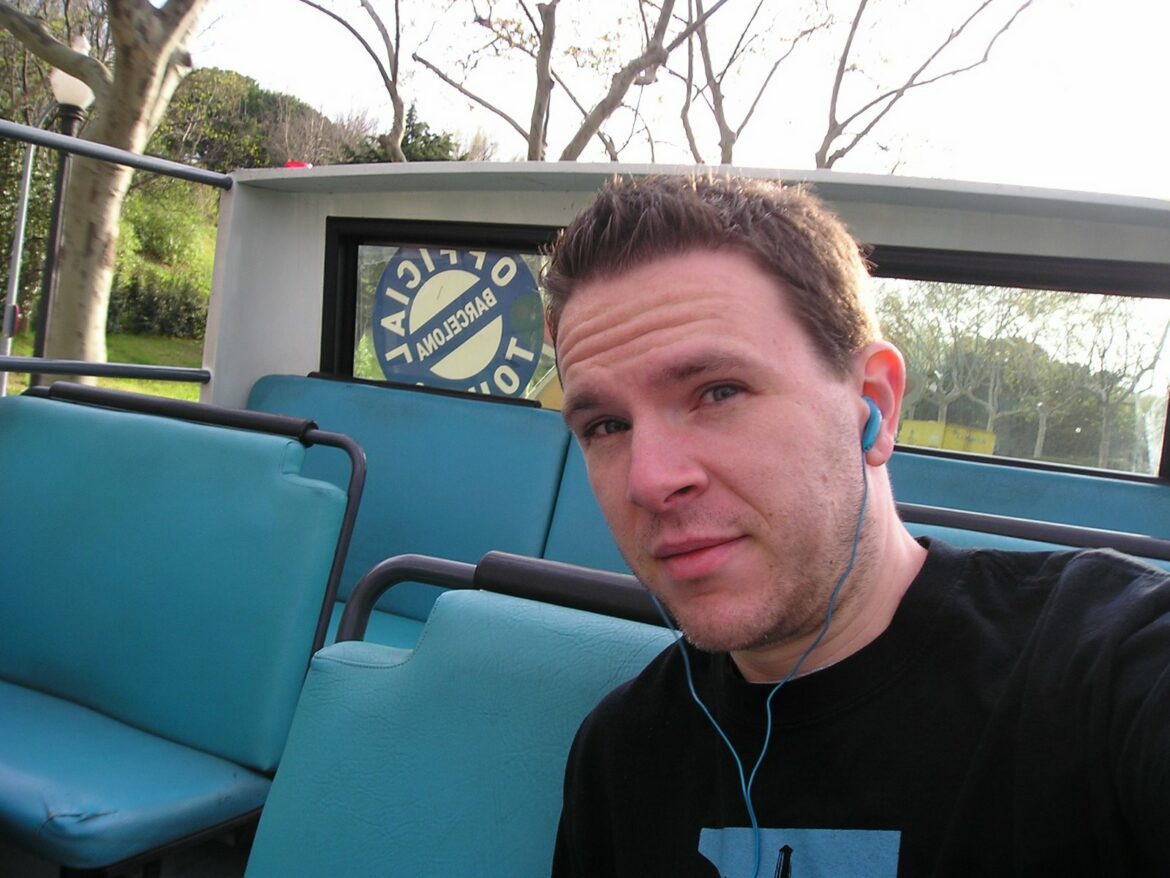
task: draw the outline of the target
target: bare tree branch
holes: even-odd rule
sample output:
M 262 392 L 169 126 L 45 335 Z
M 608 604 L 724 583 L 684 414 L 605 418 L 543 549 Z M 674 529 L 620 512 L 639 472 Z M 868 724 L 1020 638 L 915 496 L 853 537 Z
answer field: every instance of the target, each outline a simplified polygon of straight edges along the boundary
M 578 111 L 582 118 L 588 115 L 588 111 L 560 75 L 552 71 L 553 80 Z M 620 157 L 612 139 L 604 131 L 598 130 L 597 135 L 611 161 L 619 161 Z
M 832 132 L 840 130 L 837 120 L 837 110 L 841 88 L 848 65 L 848 61 L 854 39 L 868 0 L 860 0 L 857 10 L 852 21 L 845 45 L 838 63 L 830 98 L 828 127 L 827 131 Z M 827 133 L 825 141 L 817 154 L 817 167 L 824 167 L 824 155 L 831 140 Z
M 717 0 L 717 2 L 707 11 L 699 15 L 697 19 L 691 23 L 681 32 L 665 47 L 668 55 L 674 51 L 681 44 L 689 39 L 696 29 L 705 25 L 706 23 L 728 0 Z
M 727 123 L 720 78 L 715 76 L 705 24 L 698 27 L 695 34 L 698 40 L 705 78 L 710 96 L 710 103 L 719 133 L 720 161 L 725 164 L 730 164 L 734 143 L 734 137 Z M 701 19 L 703 12 L 702 0 L 695 0 L 697 12 Z
M 528 4 L 523 1 L 525 0 L 519 0 L 519 4 L 526 17 L 528 18 L 530 24 L 535 32 L 539 33 L 541 29 L 540 24 L 529 8 Z M 540 5 L 538 4 L 538 10 Z
M 1035 0 L 1025 0 L 989 40 L 980 59 L 969 64 L 951 69 L 923 80 L 918 79 L 947 47 L 960 37 L 971 22 L 987 8 L 993 0 L 986 0 L 957 28 L 952 30 L 917 69 L 913 71 L 902 85 L 878 95 L 839 123 L 836 118 L 839 91 L 847 66 L 847 61 L 853 38 L 867 0 L 861 0 L 837 71 L 830 106 L 829 126 L 816 155 L 817 167 L 830 168 L 841 158 L 850 152 L 890 111 L 909 91 L 933 84 L 943 79 L 966 72 L 987 63 L 995 44 L 1012 26 L 1025 9 L 1032 5 Z M 832 143 L 843 134 L 847 127 L 884 102 L 884 106 L 871 118 L 869 122 L 844 145 L 829 153 Z
M 536 84 L 528 138 L 528 160 L 543 160 L 545 156 L 547 123 L 549 119 L 553 81 L 550 71 L 552 50 L 555 36 L 556 24 L 556 10 L 559 0 L 548 0 L 548 2 L 536 4 L 542 24 L 538 31 L 539 47 L 536 62 Z
M 528 132 L 514 119 L 504 111 L 467 89 L 462 85 L 449 77 L 435 65 L 415 52 L 411 58 L 421 64 L 450 86 L 469 99 L 498 116 L 513 128 L 523 138 L 528 139 Z
M 405 102 L 399 90 L 399 70 L 401 39 L 401 22 L 399 1 L 395 0 L 395 33 L 392 40 L 380 16 L 368 0 L 361 0 L 361 4 L 379 32 L 383 42 L 390 68 L 389 83 L 384 76 L 384 81 L 393 109 L 393 118 L 390 131 L 377 137 L 391 161 L 407 161 L 401 146 L 405 131 L 406 113 Z
M 727 115 L 725 97 L 722 86 L 724 79 L 742 51 L 756 38 L 748 34 L 762 7 L 762 0 L 756 6 L 740 34 L 729 58 L 720 71 L 716 72 L 712 58 L 706 25 L 699 26 L 695 32 L 701 54 L 706 85 L 699 93 L 708 104 L 719 133 L 720 163 L 728 164 L 732 163 L 734 147 L 743 131 L 752 118 L 762 98 L 780 65 L 791 56 L 801 42 L 827 25 L 827 21 L 808 27 L 792 38 L 786 51 L 777 58 L 764 78 L 739 125 L 733 129 Z M 694 139 L 690 129 L 689 118 L 684 118 L 684 129 L 690 142 Z M 703 9 L 701 0 L 695 0 L 697 12 L 702 15 Z M 692 143 L 692 154 L 697 156 L 697 151 Z M 690 76 L 688 70 L 688 90 Z
M 689 38 L 696 28 L 700 27 L 728 0 L 718 0 L 710 10 L 702 14 L 667 45 L 663 45 L 666 30 L 670 22 L 674 0 L 664 0 L 654 32 L 642 54 L 628 63 L 612 77 L 610 89 L 588 114 L 577 132 L 562 152 L 559 160 L 566 161 L 576 160 L 602 123 L 620 105 L 623 98 L 638 77 L 665 63 L 671 52 Z
M 498 30 L 490 15 L 481 15 L 475 11 L 474 23 L 492 33 L 492 39 L 485 48 L 500 42 L 532 59 L 539 71 L 543 65 L 540 49 L 547 47 L 549 58 L 547 69 L 552 81 L 571 102 L 583 118 L 589 113 L 567 83 L 551 65 L 551 51 L 554 41 L 545 37 L 545 32 L 537 24 L 527 4 L 522 2 L 521 7 L 538 37 L 536 50 L 510 33 Z M 551 88 L 547 93 L 543 112 L 538 121 L 536 115 L 540 99 L 540 78 L 538 72 L 538 87 L 530 130 L 523 133 L 519 123 L 485 99 L 440 73 L 437 67 L 424 59 L 416 58 L 447 83 L 478 104 L 498 115 L 525 137 L 529 147 L 528 158 L 539 160 L 544 158 L 547 147 L 547 128 L 551 105 Z M 616 161 L 615 147 L 611 138 L 599 131 L 597 137 L 611 159 Z M 534 157 L 532 149 L 534 143 L 540 143 L 539 155 Z M 538 9 L 544 14 L 543 4 L 539 4 Z M 559 5 L 559 0 L 554 0 L 553 6 Z M 554 21 L 555 28 L 555 10 L 552 10 Z
M 608 89 L 599 101 L 588 110 L 554 68 L 553 57 L 558 0 L 546 0 L 535 5 L 541 23 L 526 0 L 517 0 L 525 18 L 533 28 L 535 39 L 528 39 L 520 20 L 507 19 L 493 20 L 491 3 L 483 13 L 473 1 L 473 22 L 487 30 L 492 37 L 483 48 L 499 51 L 500 47 L 519 51 L 532 58 L 536 66 L 536 88 L 527 130 L 507 112 L 417 53 L 411 55 L 417 62 L 468 99 L 502 119 L 527 141 L 529 159 L 545 158 L 547 133 L 554 86 L 559 86 L 583 117 L 579 127 L 560 155 L 560 160 L 575 160 L 594 136 L 600 141 L 611 159 L 620 151 L 612 139 L 601 131 L 601 126 L 624 102 L 625 96 L 633 85 L 652 83 L 654 70 L 663 65 L 672 51 L 688 39 L 693 30 L 729 0 L 720 0 L 696 22 L 689 24 L 669 45 L 665 44 L 667 30 L 671 24 L 674 0 L 666 0 L 659 9 L 655 27 L 638 56 L 625 64 L 612 77 Z M 473 52 L 464 68 L 473 69 L 478 52 Z
M 299 1 L 334 20 L 347 30 L 362 47 L 375 65 L 393 107 L 394 118 L 390 132 L 379 138 L 391 161 L 406 161 L 401 148 L 401 142 L 405 126 L 405 105 L 398 88 L 398 70 L 400 46 L 399 5 L 395 1 L 395 36 L 392 40 L 380 16 L 367 0 L 361 0 L 361 4 L 374 23 L 382 38 L 391 70 L 388 71 L 377 53 L 361 33 L 342 16 L 312 0 Z
M 698 146 L 690 119 L 690 110 L 692 99 L 694 76 L 694 54 L 692 41 L 687 41 L 687 65 L 686 69 L 684 99 L 680 113 L 680 117 L 689 148 L 694 159 L 699 164 L 705 164 Z M 693 17 L 693 0 L 688 0 L 688 23 Z
M 800 32 L 792 41 L 787 51 L 777 59 L 762 82 L 741 123 L 735 131 L 735 138 L 737 141 L 744 129 L 753 116 L 770 83 L 778 68 L 795 50 L 800 41 L 810 38 L 817 31 L 828 25 L 826 21 Z
M 381 37 L 386 51 L 390 68 L 388 77 L 384 77 L 384 81 L 388 79 L 393 85 L 393 91 L 397 92 L 399 57 L 398 51 L 400 43 L 400 28 L 398 21 L 399 3 L 395 1 L 395 36 L 392 40 L 381 18 L 368 0 L 360 0 L 361 4 L 373 22 Z
M 728 57 L 728 61 L 721 72 L 719 77 L 721 81 L 735 61 L 739 57 L 741 52 L 746 50 L 746 46 L 751 42 L 754 37 L 746 38 L 751 28 L 759 14 L 764 4 L 765 0 L 759 0 L 748 21 L 739 35 L 736 43 Z

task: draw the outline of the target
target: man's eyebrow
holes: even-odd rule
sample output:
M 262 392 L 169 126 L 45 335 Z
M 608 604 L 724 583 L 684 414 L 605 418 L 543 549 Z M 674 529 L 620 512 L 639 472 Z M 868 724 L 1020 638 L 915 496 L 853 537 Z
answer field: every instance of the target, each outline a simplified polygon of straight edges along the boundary
M 574 418 L 599 408 L 601 404 L 597 396 L 589 392 L 568 395 L 564 398 L 561 411 L 562 418 L 567 423 L 571 422 Z
M 751 366 L 750 360 L 738 354 L 718 351 L 714 352 L 704 352 L 676 363 L 667 364 L 651 373 L 649 379 L 651 386 L 664 386 L 685 381 L 713 373 L 741 371 Z

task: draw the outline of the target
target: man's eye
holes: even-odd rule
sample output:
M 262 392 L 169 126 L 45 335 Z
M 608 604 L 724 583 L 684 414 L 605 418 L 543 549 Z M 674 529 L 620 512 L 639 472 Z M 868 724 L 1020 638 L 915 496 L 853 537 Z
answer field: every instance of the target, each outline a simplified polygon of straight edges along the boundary
M 739 394 L 742 389 L 734 385 L 717 385 L 708 389 L 704 393 L 704 398 L 712 402 L 720 402 Z
M 586 438 L 591 438 L 597 436 L 611 435 L 616 433 L 623 432 L 629 427 L 623 422 L 616 419 L 604 419 L 589 424 L 582 435 Z

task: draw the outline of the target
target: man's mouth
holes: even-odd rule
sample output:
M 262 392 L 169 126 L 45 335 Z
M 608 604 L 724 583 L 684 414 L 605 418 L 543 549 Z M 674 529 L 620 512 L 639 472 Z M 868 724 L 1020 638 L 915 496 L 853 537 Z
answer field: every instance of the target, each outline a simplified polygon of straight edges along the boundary
M 701 579 L 714 573 L 730 558 L 744 537 L 740 536 L 720 536 L 664 541 L 653 548 L 652 554 L 671 580 L 686 581 Z

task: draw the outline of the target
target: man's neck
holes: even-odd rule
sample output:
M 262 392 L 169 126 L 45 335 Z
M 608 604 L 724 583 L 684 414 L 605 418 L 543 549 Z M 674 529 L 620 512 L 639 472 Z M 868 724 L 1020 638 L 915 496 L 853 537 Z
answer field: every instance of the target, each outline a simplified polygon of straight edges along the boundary
M 843 586 L 850 594 L 835 611 L 829 630 L 797 670 L 796 676 L 803 676 L 836 664 L 864 648 L 887 629 L 905 593 L 925 562 L 926 550 L 915 541 L 895 517 L 877 534 L 879 550 L 875 557 L 879 560 L 866 571 L 857 571 L 864 579 L 851 587 L 847 580 Z M 733 651 L 730 656 L 746 681 L 756 683 L 779 682 L 791 673 L 794 667 L 820 633 L 819 629 L 804 637 L 751 650 Z

